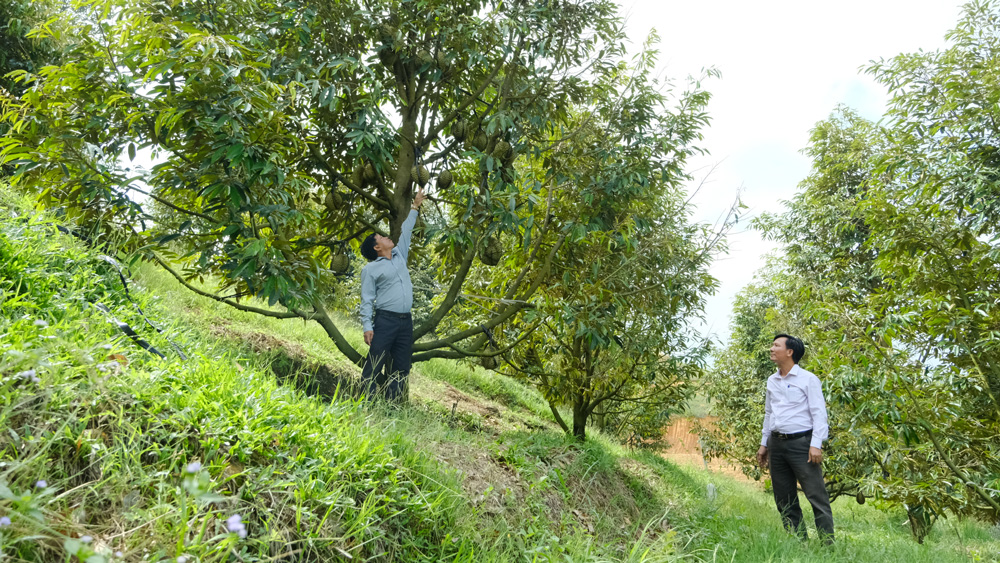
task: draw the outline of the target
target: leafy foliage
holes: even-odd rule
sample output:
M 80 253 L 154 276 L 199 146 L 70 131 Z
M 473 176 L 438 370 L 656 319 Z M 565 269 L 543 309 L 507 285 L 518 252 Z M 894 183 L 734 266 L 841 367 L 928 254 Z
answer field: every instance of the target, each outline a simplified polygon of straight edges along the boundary
M 872 64 L 869 71 L 893 93 L 886 126 L 878 128 L 844 109 L 814 130 L 810 152 L 815 168 L 787 213 L 760 221 L 764 232 L 785 244 L 779 260 L 789 274 L 755 290 L 771 296 L 766 308 L 757 310 L 750 322 L 738 316 L 734 335 L 765 321 L 772 327 L 797 326 L 810 345 L 813 370 L 823 375 L 832 412 L 830 486 L 840 492 L 856 491 L 906 507 L 915 537 L 921 542 L 937 518 L 948 512 L 994 519 L 1000 514 L 1000 469 L 994 454 L 1000 421 L 998 347 L 998 318 L 996 180 L 1000 161 L 995 161 L 997 89 L 993 77 L 1000 68 L 1000 28 L 994 2 L 972 2 L 949 39 L 953 45 L 943 51 L 905 55 Z M 748 421 L 754 414 L 721 384 L 716 389 L 729 416 Z M 748 356 L 736 340 L 730 346 L 731 353 Z

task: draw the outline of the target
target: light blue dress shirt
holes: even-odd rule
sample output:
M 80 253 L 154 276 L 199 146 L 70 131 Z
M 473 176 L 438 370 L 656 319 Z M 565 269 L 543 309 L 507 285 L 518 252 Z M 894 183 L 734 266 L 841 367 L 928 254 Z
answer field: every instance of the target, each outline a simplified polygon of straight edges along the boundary
M 373 320 L 374 308 L 397 313 L 407 313 L 411 311 L 413 300 L 413 288 L 407 266 L 407 261 L 412 232 L 418 215 L 417 210 L 411 210 L 402 226 L 398 242 L 391 252 L 391 258 L 380 257 L 364 266 L 361 272 L 361 294 L 360 317 L 364 332 L 373 330 Z

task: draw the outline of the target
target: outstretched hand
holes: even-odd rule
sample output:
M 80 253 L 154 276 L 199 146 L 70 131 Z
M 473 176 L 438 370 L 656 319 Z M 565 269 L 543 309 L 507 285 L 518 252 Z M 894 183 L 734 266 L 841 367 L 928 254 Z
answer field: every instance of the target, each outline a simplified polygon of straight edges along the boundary
M 425 199 L 426 195 L 421 187 L 421 189 L 419 189 L 414 197 L 412 205 L 412 209 L 419 209 L 419 208 Z

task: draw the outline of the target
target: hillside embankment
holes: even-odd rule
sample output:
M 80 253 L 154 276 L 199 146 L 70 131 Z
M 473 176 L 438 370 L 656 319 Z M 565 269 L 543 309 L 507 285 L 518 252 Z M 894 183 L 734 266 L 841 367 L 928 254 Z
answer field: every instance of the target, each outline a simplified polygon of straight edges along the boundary
M 1000 548 L 994 528 L 976 522 L 948 520 L 921 546 L 911 541 L 900 513 L 839 501 L 835 505 L 840 540 L 831 550 L 795 540 L 782 532 L 771 502 L 758 486 L 691 463 L 672 463 L 655 452 L 628 449 L 597 432 L 583 445 L 558 432 L 542 396 L 524 384 L 464 363 L 440 360 L 417 365 L 412 376 L 410 405 L 395 410 L 361 403 L 352 397 L 358 369 L 334 351 L 319 327 L 240 313 L 191 293 L 150 266 L 125 267 L 127 257 L 88 247 L 59 231 L 53 218 L 36 213 L 19 197 L 5 191 L 0 201 L 0 534 L 0 561 L 374 561 L 995 561 Z M 677 455 L 694 455 L 682 423 L 676 425 Z M 706 497 L 709 482 L 719 491 L 714 501 Z M 346 336 L 360 346 L 360 330 Z

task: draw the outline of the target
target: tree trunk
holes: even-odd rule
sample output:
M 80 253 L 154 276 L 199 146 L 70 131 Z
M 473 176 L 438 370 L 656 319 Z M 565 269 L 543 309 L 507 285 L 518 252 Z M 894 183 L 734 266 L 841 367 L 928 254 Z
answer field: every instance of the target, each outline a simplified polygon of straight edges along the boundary
M 586 425 L 590 412 L 587 404 L 581 399 L 577 399 L 573 405 L 573 436 L 580 441 L 584 441 L 586 438 Z

